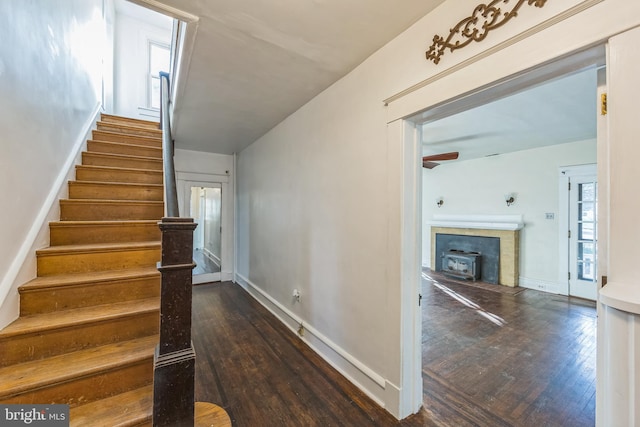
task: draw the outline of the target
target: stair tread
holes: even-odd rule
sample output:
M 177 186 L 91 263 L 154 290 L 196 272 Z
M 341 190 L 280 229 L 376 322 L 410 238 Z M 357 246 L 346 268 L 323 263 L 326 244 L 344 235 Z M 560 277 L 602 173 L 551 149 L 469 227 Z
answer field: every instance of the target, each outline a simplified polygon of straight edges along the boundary
M 87 142 L 94 142 L 102 144 L 106 144 L 119 146 L 123 146 L 136 148 L 147 149 L 161 152 L 163 148 L 159 147 L 147 146 L 143 145 L 139 145 L 131 143 L 126 143 L 110 141 L 98 140 L 89 139 Z
M 101 119 L 107 118 L 110 119 L 120 120 L 127 121 L 140 122 L 140 123 L 152 126 L 159 126 L 160 122 L 159 121 L 140 119 L 139 118 L 122 116 L 111 114 L 105 113 L 101 113 Z
M 128 242 L 106 243 L 73 244 L 69 245 L 50 246 L 36 251 L 36 255 L 43 255 L 73 253 L 83 252 L 84 253 L 93 252 L 116 251 L 134 250 L 148 248 L 156 248 L 161 246 L 161 241 L 147 241 L 145 242 Z
M 61 199 L 60 201 L 63 203 L 83 203 L 98 204 L 102 203 L 102 204 L 106 203 L 127 204 L 159 204 L 163 205 L 164 203 L 163 201 L 143 200 L 131 200 L 109 199 Z
M 111 369 L 148 358 L 153 355 L 155 347 L 158 342 L 158 335 L 144 337 L 90 348 L 35 361 L 31 361 L 0 368 L 0 378 L 4 379 L 0 385 L 0 400 L 5 396 L 12 396 L 28 390 L 40 388 L 60 382 L 68 381 L 74 378 L 84 376 Z
M 151 128 L 144 123 L 139 123 L 131 122 L 130 118 L 121 117 L 122 120 L 111 121 L 107 120 L 98 120 L 97 123 L 100 124 L 115 125 L 125 127 L 140 129 L 147 129 L 160 132 L 162 131 L 160 126 L 155 127 Z M 155 123 L 154 125 L 159 125 L 159 123 Z
M 150 187 L 159 188 L 163 187 L 163 184 L 143 183 L 118 182 L 91 181 L 85 181 L 83 180 L 81 181 L 72 180 L 68 182 L 72 185 L 89 185 L 112 186 L 118 186 L 141 187 Z
M 116 142 L 126 144 L 132 144 L 144 146 L 161 148 L 163 143 L 162 138 L 137 134 L 126 134 L 119 132 L 113 132 L 104 129 L 98 130 L 97 129 L 92 131 L 91 140 L 97 142 Z
M 100 117 L 105 117 L 118 120 L 133 120 L 137 122 L 141 122 L 146 123 L 152 125 L 157 125 L 161 122 L 154 120 L 140 119 L 136 117 L 132 117 L 122 116 L 115 114 L 104 113 L 100 113 Z
M 110 397 L 72 408 L 70 411 L 70 426 L 90 426 L 102 425 L 112 427 L 117 427 L 134 426 L 146 420 L 150 420 L 152 415 L 153 401 L 152 397 L 153 391 L 153 386 L 149 385 L 144 387 Z
M 126 132 L 129 131 L 134 132 L 138 131 L 142 131 L 157 135 L 158 139 L 162 137 L 162 129 L 155 129 L 143 126 L 138 126 L 127 124 L 105 121 L 99 121 L 96 123 L 100 126 L 111 127 L 119 128 L 123 130 L 123 134 L 130 135 Z M 98 130 L 101 130 L 98 126 Z
M 156 267 L 144 267 L 142 268 L 134 268 L 123 270 L 112 270 L 82 273 L 59 274 L 57 275 L 38 277 L 28 282 L 20 287 L 20 291 L 26 291 L 51 288 L 52 287 L 62 287 L 79 285 L 89 283 L 96 283 L 130 279 L 151 276 L 156 276 L 160 274 Z
M 63 227 L 86 226 L 111 226 L 124 225 L 122 226 L 131 225 L 145 225 L 156 224 L 159 222 L 156 220 L 95 220 L 91 221 L 87 220 L 86 221 L 80 220 L 70 220 L 68 221 L 52 221 L 48 224 L 55 227 Z
M 77 165 L 76 168 L 78 169 L 101 170 L 107 171 L 122 172 L 137 172 L 155 174 L 162 175 L 163 171 L 149 169 L 131 168 L 116 167 L 112 166 L 88 165 Z
M 12 323 L 0 331 L 0 339 L 7 338 L 22 334 L 35 333 L 77 325 L 108 320 L 134 314 L 154 311 L 159 309 L 160 302 L 160 298 L 145 298 L 147 299 L 134 300 L 110 304 L 77 308 L 68 310 L 44 313 L 20 317 Z
M 118 158 L 122 158 L 142 160 L 162 162 L 162 159 L 154 157 L 142 156 L 124 154 L 108 153 L 99 152 L 91 151 L 87 151 L 83 153 L 94 156 L 102 156 Z M 107 142 L 105 141 L 98 141 L 101 142 Z M 120 145 L 126 145 L 125 143 Z

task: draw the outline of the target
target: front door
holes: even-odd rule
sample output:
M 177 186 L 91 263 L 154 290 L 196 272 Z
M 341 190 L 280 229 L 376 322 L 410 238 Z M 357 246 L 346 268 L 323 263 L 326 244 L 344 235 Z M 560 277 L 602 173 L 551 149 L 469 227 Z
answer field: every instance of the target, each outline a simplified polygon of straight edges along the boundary
M 597 294 L 597 202 L 598 193 L 596 173 L 588 175 L 578 175 L 569 177 L 569 295 L 592 300 L 596 300 Z

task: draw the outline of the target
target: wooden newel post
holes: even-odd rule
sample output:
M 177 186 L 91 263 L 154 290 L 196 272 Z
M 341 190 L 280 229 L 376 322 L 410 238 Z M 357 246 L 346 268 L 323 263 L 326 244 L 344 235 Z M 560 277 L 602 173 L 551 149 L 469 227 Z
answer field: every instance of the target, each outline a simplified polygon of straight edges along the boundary
M 194 426 L 195 368 L 195 353 L 191 340 L 192 286 L 192 269 L 196 266 L 193 262 L 193 231 L 197 226 L 191 218 L 170 218 L 164 217 L 159 224 L 162 236 L 162 249 L 161 262 L 158 267 L 161 275 L 160 341 L 155 353 L 154 361 L 153 412 L 153 427 L 170 426 Z

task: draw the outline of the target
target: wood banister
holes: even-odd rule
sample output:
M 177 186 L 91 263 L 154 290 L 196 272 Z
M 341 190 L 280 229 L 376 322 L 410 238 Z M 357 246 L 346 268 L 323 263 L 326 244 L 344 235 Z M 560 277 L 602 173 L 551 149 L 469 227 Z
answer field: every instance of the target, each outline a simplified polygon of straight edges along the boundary
M 183 218 L 179 216 L 174 160 L 174 143 L 171 132 L 170 117 L 169 74 L 161 72 L 161 125 L 163 132 L 163 158 L 165 201 L 165 216 L 158 224 L 161 231 L 161 261 L 158 266 L 161 276 L 160 331 L 160 340 L 155 352 L 154 359 L 153 406 L 152 423 L 154 427 L 193 427 L 196 420 L 199 425 L 212 425 L 212 419 L 221 427 L 231 427 L 231 422 L 225 410 L 211 403 L 201 402 L 195 403 L 195 352 L 191 339 L 192 289 L 192 271 L 195 266 L 193 259 L 193 232 L 197 225 L 192 218 Z
M 164 187 L 165 191 L 165 217 L 180 217 L 179 212 L 177 194 L 176 177 L 174 163 L 174 141 L 172 135 L 170 119 L 170 108 L 171 104 L 170 97 L 170 87 L 169 74 L 164 72 L 160 72 L 161 88 L 161 128 L 163 132 L 163 138 L 162 140 L 163 154 Z
M 161 82 L 161 125 L 163 132 L 163 159 L 165 202 L 165 216 L 158 225 L 161 231 L 161 261 L 158 267 L 161 275 L 160 330 L 160 340 L 155 352 L 154 359 L 153 408 L 152 422 L 154 427 L 175 426 L 194 426 L 195 388 L 195 352 L 191 342 L 192 271 L 195 266 L 192 255 L 193 247 L 193 231 L 197 226 L 191 218 L 179 218 L 174 162 L 174 143 L 171 132 L 170 119 L 169 74 L 160 72 Z

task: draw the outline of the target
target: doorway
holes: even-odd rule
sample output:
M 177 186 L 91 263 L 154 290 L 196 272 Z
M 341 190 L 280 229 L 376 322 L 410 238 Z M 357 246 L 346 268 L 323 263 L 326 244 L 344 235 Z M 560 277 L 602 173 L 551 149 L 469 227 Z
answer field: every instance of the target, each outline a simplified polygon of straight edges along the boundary
M 438 104 L 409 118 L 389 123 L 389 133 L 394 141 L 403 143 L 402 203 L 404 211 L 402 233 L 403 263 L 403 286 L 415 288 L 417 297 L 420 289 L 416 280 L 408 275 L 419 267 L 417 263 L 426 258 L 420 255 L 419 246 L 415 245 L 415 233 L 421 234 L 422 226 L 429 226 L 427 218 L 421 218 L 420 205 L 430 204 L 435 212 L 444 212 L 446 207 L 459 207 L 461 198 L 438 193 L 429 198 L 423 194 L 422 167 L 418 161 L 420 156 L 433 153 L 422 152 L 423 132 L 422 124 L 450 116 L 454 113 L 467 110 L 485 104 L 490 100 L 506 97 L 513 93 L 524 91 L 533 86 L 590 68 L 595 69 L 604 63 L 604 50 L 600 47 L 577 55 L 583 58 L 564 58 L 549 68 L 544 67 L 526 72 L 505 82 L 470 95 L 465 95 L 446 103 Z M 483 193 L 481 198 L 475 201 L 475 206 L 480 207 L 492 203 L 496 210 L 495 214 L 510 214 L 514 209 L 528 202 L 525 193 L 520 193 L 518 188 L 495 188 L 495 195 Z M 417 359 L 421 354 L 422 334 L 418 334 L 422 329 L 418 315 L 422 310 L 418 308 L 413 316 L 402 317 L 407 327 L 404 331 L 404 339 L 412 341 L 411 354 L 407 354 L 407 358 L 411 357 L 412 363 L 402 371 L 408 373 L 410 369 L 417 373 L 417 368 L 421 363 Z M 560 215 L 552 215 L 553 211 L 542 208 L 539 213 L 542 221 L 559 221 Z M 550 193 L 557 193 L 557 169 L 562 163 L 557 163 L 553 170 L 545 173 L 545 179 L 549 178 L 549 172 L 554 187 Z M 453 187 L 461 182 L 461 177 L 469 178 L 469 174 L 459 169 L 451 181 Z M 464 139 L 442 136 L 438 148 L 449 142 L 458 143 Z M 414 400 L 416 390 L 422 390 L 421 384 L 408 378 Z M 475 179 L 464 181 L 469 183 L 471 193 L 477 192 L 474 186 L 482 175 L 478 174 Z M 558 230 L 556 225 L 556 230 L 546 244 L 558 245 Z M 513 178 L 504 178 L 497 181 L 501 186 L 514 184 Z M 606 142 L 593 135 L 591 142 L 595 148 Z M 515 193 L 515 203 L 505 203 L 507 193 Z M 471 135 L 466 141 L 477 142 L 482 135 Z M 541 157 L 540 162 L 557 161 L 555 157 Z M 493 158 L 492 153 L 480 153 L 482 157 Z M 442 154 L 454 151 L 463 151 L 457 148 L 453 150 L 443 149 Z M 578 161 L 574 164 L 594 163 L 595 159 L 591 161 Z M 557 284 L 559 280 L 557 269 L 553 276 Z M 403 299 L 403 305 L 412 303 L 409 298 Z M 554 205 L 558 203 L 557 195 L 553 195 Z M 521 163 L 526 166 L 530 159 L 528 158 Z M 492 168 L 487 167 L 485 173 L 491 173 Z M 593 85 L 594 99 L 597 86 Z M 448 166 L 437 166 L 441 171 Z M 503 167 L 514 166 L 506 162 Z M 595 120 L 595 102 L 593 120 Z M 441 165 L 450 163 L 441 161 Z M 536 121 L 538 116 L 532 114 Z M 565 234 L 564 245 L 567 246 Z
M 598 195 L 597 168 L 595 164 L 564 168 L 560 170 L 561 178 L 560 183 L 562 189 L 560 203 L 567 208 L 563 211 L 561 219 L 563 226 L 561 230 L 561 239 L 565 237 L 566 269 L 567 285 L 566 292 L 561 292 L 567 295 L 596 301 L 597 296 L 598 282 L 597 278 L 598 250 Z
M 210 184 L 206 186 L 189 186 L 189 214 L 197 225 L 193 235 L 193 258 L 196 265 L 193 271 L 193 283 L 195 284 L 219 281 L 222 264 L 222 188 L 220 184 Z
M 458 234 L 469 234 L 468 228 L 480 229 L 475 234 L 489 236 L 489 230 L 515 227 L 518 240 L 513 250 L 504 240 L 499 265 L 500 285 L 515 286 L 568 296 L 568 235 L 569 203 L 567 190 L 569 182 L 587 173 L 582 166 L 566 166 L 591 164 L 588 174 L 596 175 L 597 147 L 597 68 L 592 65 L 521 90 L 515 93 L 437 120 L 418 124 L 423 155 L 433 157 L 454 153 L 459 159 L 445 159 L 430 163 L 423 169 L 422 212 L 424 224 L 422 266 L 438 270 L 442 253 L 435 251 L 435 233 L 441 233 L 441 227 L 458 228 Z M 587 242 L 584 235 L 574 246 L 585 253 L 584 269 L 592 268 L 595 241 Z M 588 233 L 593 223 L 581 221 L 573 227 Z M 592 188 L 576 182 L 574 190 Z M 589 209 L 595 202 L 582 202 L 578 205 Z M 572 215 L 578 206 L 577 200 L 571 206 Z M 576 270 L 573 279 L 583 275 Z M 512 268 L 506 259 L 514 259 Z M 486 253 L 481 257 L 488 260 L 490 255 Z M 535 113 L 526 118 L 528 110 Z
M 214 175 L 198 174 L 196 178 L 181 173 L 177 180 L 180 211 L 186 217 L 191 217 L 197 225 L 193 235 L 193 258 L 196 265 L 193 271 L 192 283 L 197 284 L 229 280 L 229 269 L 232 264 L 230 253 L 232 249 L 232 226 L 229 219 L 233 216 L 229 208 L 233 204 L 229 200 L 230 195 L 228 182 L 224 182 L 227 178 Z

